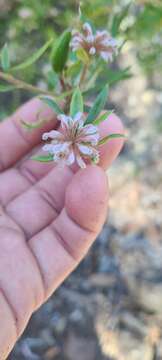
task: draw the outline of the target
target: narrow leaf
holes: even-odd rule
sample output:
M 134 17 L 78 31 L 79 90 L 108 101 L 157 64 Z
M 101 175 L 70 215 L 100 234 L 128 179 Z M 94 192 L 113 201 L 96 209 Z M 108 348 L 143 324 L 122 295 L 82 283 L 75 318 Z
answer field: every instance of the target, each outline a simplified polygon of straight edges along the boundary
M 133 76 L 133 75 L 130 70 L 132 69 L 129 67 L 126 68 L 121 70 L 120 69 L 115 71 L 114 70 L 109 68 L 103 69 L 102 75 L 101 73 L 99 77 L 99 78 L 95 87 L 98 91 L 103 88 L 104 85 L 109 84 L 109 86 L 113 84 L 117 83 L 122 80 L 128 79 Z
M 85 124 L 92 123 L 100 113 L 101 111 L 104 107 L 106 103 L 108 95 L 108 86 L 107 84 L 97 97 L 92 108 L 91 109 L 85 122 Z
M 30 159 L 32 160 L 40 162 L 49 162 L 53 161 L 53 157 L 50 153 L 49 155 L 42 155 L 34 156 Z
M 6 72 L 8 71 L 10 67 L 10 63 L 9 54 L 8 46 L 6 43 L 2 49 L 1 54 L 1 63 L 2 69 Z
M 66 71 L 66 75 L 69 77 L 73 77 L 71 78 L 78 76 L 79 73 L 82 67 L 82 64 L 80 60 L 77 61 L 71 65 L 69 66 L 68 67 Z
M 77 50 L 76 55 L 77 53 L 77 58 L 83 62 L 84 64 L 88 64 L 90 60 L 89 57 L 86 52 L 83 48 L 81 48 Z
M 47 75 L 48 83 L 50 87 L 50 88 L 55 89 L 59 81 L 59 78 L 57 73 L 56 73 L 52 70 L 50 70 Z
M 39 60 L 39 59 L 46 51 L 51 45 L 53 43 L 53 39 L 51 39 L 48 41 L 38 50 L 31 56 L 26 60 L 20 64 L 12 68 L 12 71 L 18 71 L 23 70 L 32 65 L 37 61 Z
M 65 31 L 58 39 L 52 50 L 51 59 L 52 66 L 55 72 L 59 73 L 60 71 L 61 73 L 64 68 L 68 57 L 70 43 L 71 37 L 71 33 L 68 29 L 68 31 Z
M 98 125 L 102 122 L 108 119 L 108 118 L 114 111 L 115 110 L 111 110 L 109 111 L 108 111 L 102 114 L 97 118 L 93 121 L 94 126 L 95 125 Z
M 115 133 L 113 134 L 107 135 L 107 136 L 103 138 L 99 141 L 99 145 L 102 145 L 109 141 L 109 140 L 117 138 L 125 138 L 127 137 L 123 134 L 116 133 L 115 135 Z
M 84 111 L 85 113 L 89 113 L 89 112 L 91 108 L 89 105 L 85 104 L 84 105 Z
M 83 98 L 81 92 L 79 88 L 76 88 L 76 89 L 73 94 L 70 106 L 70 114 L 73 118 L 78 112 L 83 112 L 84 107 L 83 102 Z
M 1 93 L 6 92 L 8 92 L 16 89 L 19 87 L 12 85 L 6 85 L 0 84 L 0 92 L 3 92 Z
M 128 14 L 131 4 L 131 1 L 129 4 L 124 7 L 123 8 L 120 12 L 120 13 L 114 15 L 114 17 L 112 21 L 111 32 L 112 36 L 116 37 L 120 30 L 120 26 L 122 22 L 126 17 Z
M 43 119 L 41 120 L 40 120 L 34 123 L 30 123 L 26 122 L 23 120 L 21 120 L 22 125 L 28 130 L 31 130 L 39 128 L 44 124 L 45 120 Z
M 58 114 L 64 113 L 63 111 L 59 106 L 53 99 L 46 96 L 40 96 L 40 100 L 41 100 L 45 103 L 51 108 L 52 108 L 55 113 Z

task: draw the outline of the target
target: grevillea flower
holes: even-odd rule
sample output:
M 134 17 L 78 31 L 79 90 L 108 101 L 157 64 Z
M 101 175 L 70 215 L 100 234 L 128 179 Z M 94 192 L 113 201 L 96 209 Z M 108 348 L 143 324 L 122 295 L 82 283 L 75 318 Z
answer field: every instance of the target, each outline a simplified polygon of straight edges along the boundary
M 85 23 L 83 26 L 83 32 L 75 31 L 74 29 L 73 36 L 71 43 L 71 47 L 73 51 L 77 51 L 78 49 L 82 48 L 90 55 L 94 55 L 96 54 L 101 56 L 106 62 L 111 61 L 112 61 L 113 57 L 113 55 L 117 53 L 117 49 L 118 43 L 116 39 L 112 38 L 108 32 L 106 30 L 102 31 L 97 31 L 94 35 L 92 29 L 89 23 Z
M 49 143 L 43 146 L 43 150 L 47 152 L 52 155 L 55 162 L 60 162 L 67 165 L 71 165 L 76 162 L 82 168 L 86 167 L 85 159 L 98 164 L 99 158 L 99 153 L 97 147 L 99 140 L 99 134 L 98 127 L 92 124 L 84 125 L 85 120 L 84 113 L 79 112 L 73 117 L 61 114 L 58 118 L 61 122 L 61 127 L 60 131 L 53 130 L 49 132 L 43 134 L 42 139 L 46 141 L 47 140 L 51 140 Z

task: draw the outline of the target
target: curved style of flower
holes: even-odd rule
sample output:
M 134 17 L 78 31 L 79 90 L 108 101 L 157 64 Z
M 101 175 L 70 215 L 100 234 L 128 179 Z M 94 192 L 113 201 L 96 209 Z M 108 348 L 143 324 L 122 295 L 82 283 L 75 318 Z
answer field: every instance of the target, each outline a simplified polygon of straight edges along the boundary
M 101 31 L 96 31 L 96 35 L 95 33 L 94 35 L 91 27 L 89 23 L 84 23 L 83 26 L 83 34 L 78 31 L 74 30 L 73 32 L 73 36 L 71 42 L 71 47 L 72 51 L 76 51 L 81 48 L 82 48 L 90 55 L 94 55 L 96 54 L 101 56 L 106 62 L 114 60 L 113 59 L 113 55 L 117 53 L 117 50 L 118 44 L 117 40 L 111 37 L 109 33 L 105 30 Z
M 49 132 L 43 134 L 42 139 L 46 141 L 46 140 L 50 139 L 52 141 L 47 144 L 43 146 L 43 150 L 47 152 L 53 156 L 53 160 L 58 163 L 65 165 L 71 165 L 76 162 L 82 168 L 86 167 L 85 159 L 98 164 L 99 158 L 99 153 L 97 147 L 99 140 L 99 134 L 98 127 L 92 124 L 84 125 L 85 119 L 83 113 L 79 112 L 73 117 L 61 114 L 57 117 L 61 122 L 61 127 L 60 131 L 53 130 Z

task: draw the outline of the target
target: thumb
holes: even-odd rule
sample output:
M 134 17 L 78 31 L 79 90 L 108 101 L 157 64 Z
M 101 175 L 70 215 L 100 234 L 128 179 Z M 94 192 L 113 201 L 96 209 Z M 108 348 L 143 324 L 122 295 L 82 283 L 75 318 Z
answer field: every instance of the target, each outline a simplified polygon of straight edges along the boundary
M 96 166 L 89 166 L 84 170 L 80 170 L 74 175 L 66 190 L 65 201 L 65 206 L 61 212 L 51 225 L 35 236 L 28 242 L 38 262 L 43 275 L 45 290 L 46 288 L 46 298 L 50 296 L 53 292 L 73 269 L 75 268 L 86 253 L 98 234 L 104 222 L 107 210 L 108 200 L 108 187 L 106 175 L 100 167 Z

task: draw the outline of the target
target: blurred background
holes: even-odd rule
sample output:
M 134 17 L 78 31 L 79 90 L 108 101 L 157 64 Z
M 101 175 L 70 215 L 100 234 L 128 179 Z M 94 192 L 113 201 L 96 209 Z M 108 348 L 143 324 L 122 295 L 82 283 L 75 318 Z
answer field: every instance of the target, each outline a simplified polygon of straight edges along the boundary
M 109 172 L 111 194 L 109 218 L 95 244 L 86 258 L 79 267 L 64 283 L 51 299 L 33 316 L 27 329 L 10 356 L 9 360 L 158 360 L 162 359 L 162 167 L 161 163 L 162 153 L 162 0 L 140 0 L 134 1 L 118 0 L 88 0 L 82 2 L 85 14 L 100 28 L 107 28 L 113 36 L 125 42 L 120 56 L 107 73 L 111 87 L 108 108 L 113 108 L 122 119 L 129 135 L 129 139 L 119 158 Z M 8 42 L 13 63 L 19 63 L 51 37 L 59 33 L 68 26 L 75 25 L 78 1 L 70 0 L 0 0 L 0 46 Z M 20 91 L 11 93 L 0 94 L 0 116 L 1 120 L 15 109 L 20 104 L 33 95 Z M 44 57 L 38 64 L 22 73 L 22 78 L 45 88 L 44 73 L 48 79 L 50 88 L 50 70 L 47 65 L 48 58 Z

